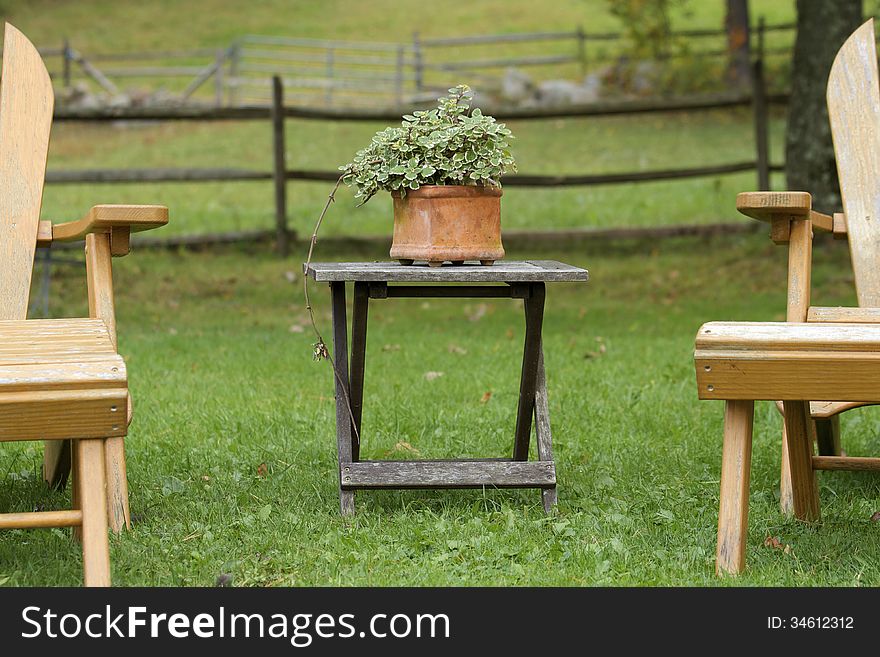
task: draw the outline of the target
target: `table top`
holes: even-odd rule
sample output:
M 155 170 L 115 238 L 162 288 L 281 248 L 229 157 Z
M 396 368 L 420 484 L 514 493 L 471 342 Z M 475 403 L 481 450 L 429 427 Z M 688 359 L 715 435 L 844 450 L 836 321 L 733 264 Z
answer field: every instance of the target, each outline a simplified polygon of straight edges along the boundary
M 556 261 L 543 260 L 515 261 L 500 260 L 489 266 L 482 266 L 476 263 L 457 266 L 447 264 L 441 267 L 430 267 L 425 263 L 402 265 L 395 261 L 311 263 L 305 273 L 317 281 L 452 283 L 506 282 L 511 283 L 546 282 L 583 282 L 590 278 L 587 270 Z

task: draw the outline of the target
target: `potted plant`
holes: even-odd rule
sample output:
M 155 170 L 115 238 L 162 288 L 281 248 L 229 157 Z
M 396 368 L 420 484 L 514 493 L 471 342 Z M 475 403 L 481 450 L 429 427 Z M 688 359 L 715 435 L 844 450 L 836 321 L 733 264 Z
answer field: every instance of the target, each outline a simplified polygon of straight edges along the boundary
M 404 115 L 402 125 L 378 132 L 367 147 L 357 153 L 351 163 L 340 168 L 343 182 L 357 188 L 356 197 L 365 203 L 381 190 L 389 191 L 393 197 L 394 227 L 390 256 L 406 266 L 417 260 L 427 261 L 430 266 L 440 266 L 447 261 L 459 266 L 468 260 L 478 260 L 486 266 L 504 257 L 500 227 L 501 175 L 516 168 L 509 150 L 510 129 L 476 108 L 470 111 L 471 91 L 465 84 L 449 89 L 449 96 L 440 99 L 437 108 Z

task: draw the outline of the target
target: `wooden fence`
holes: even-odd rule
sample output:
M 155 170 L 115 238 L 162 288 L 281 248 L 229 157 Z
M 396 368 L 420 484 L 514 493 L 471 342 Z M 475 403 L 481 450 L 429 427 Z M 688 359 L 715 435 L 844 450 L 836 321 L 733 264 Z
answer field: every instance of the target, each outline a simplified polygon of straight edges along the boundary
M 569 31 L 464 36 L 447 38 L 422 38 L 417 32 L 407 43 L 345 41 L 274 36 L 246 35 L 221 48 L 121 53 L 83 53 L 66 41 L 61 47 L 40 49 L 49 63 L 50 73 L 60 87 L 68 87 L 82 79 L 113 96 L 129 85 L 162 86 L 170 102 L 194 101 L 221 107 L 272 103 L 272 76 L 281 76 L 288 101 L 296 106 L 400 108 L 436 99 L 437 94 L 464 79 L 482 89 L 498 89 L 503 70 L 514 67 L 529 70 L 552 68 L 553 77 L 576 78 L 597 67 L 617 60 L 625 51 L 625 36 L 616 32 L 592 32 L 579 25 Z M 681 30 L 673 33 L 696 44 L 687 55 L 702 58 L 727 58 L 724 30 Z M 753 29 L 762 45 L 763 58 L 790 54 L 794 24 L 763 25 L 762 20 Z M 766 34 L 781 33 L 778 43 L 763 45 Z
M 169 168 L 48 171 L 46 181 L 50 184 L 186 182 L 193 183 L 212 181 L 273 181 L 275 216 L 274 232 L 280 252 L 285 255 L 296 236 L 288 227 L 287 180 L 335 182 L 340 172 L 288 169 L 285 156 L 285 119 L 349 121 L 399 121 L 399 109 L 345 111 L 338 108 L 317 109 L 285 106 L 285 87 L 282 79 L 276 75 L 273 79 L 273 101 L 270 107 L 198 107 L 138 109 L 134 108 L 111 108 L 87 111 L 56 108 L 56 121 L 113 122 L 123 120 L 154 121 L 206 121 L 225 120 L 268 121 L 273 135 L 273 169 L 269 171 L 234 168 Z M 753 109 L 756 150 L 754 160 L 699 167 L 630 172 L 575 175 L 540 175 L 518 174 L 504 176 L 503 183 L 507 186 L 550 187 L 600 185 L 692 178 L 756 171 L 758 190 L 769 190 L 770 172 L 783 170 L 781 165 L 771 165 L 768 135 L 768 107 L 773 102 L 786 102 L 786 96 L 768 96 L 764 84 L 762 59 L 756 59 L 753 65 L 753 90 L 751 94 L 721 95 L 674 99 L 632 101 L 596 104 L 562 109 L 496 110 L 484 108 L 504 120 L 544 119 L 554 117 L 604 116 L 636 113 L 698 111 L 748 107 Z M 186 237 L 187 243 L 244 240 L 266 235 L 266 230 L 244 234 Z

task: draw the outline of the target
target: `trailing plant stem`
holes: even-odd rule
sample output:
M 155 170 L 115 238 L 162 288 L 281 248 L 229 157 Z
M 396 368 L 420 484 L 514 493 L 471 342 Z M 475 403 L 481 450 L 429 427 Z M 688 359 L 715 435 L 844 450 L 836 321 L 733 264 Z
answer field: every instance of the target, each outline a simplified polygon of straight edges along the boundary
M 338 388 L 343 392 L 344 399 L 356 440 L 360 442 L 359 430 L 356 424 L 348 393 L 334 358 L 330 354 L 325 342 L 317 326 L 309 294 L 308 277 L 307 273 L 312 260 L 314 249 L 317 242 L 317 237 L 324 218 L 330 206 L 335 200 L 335 195 L 343 180 L 344 172 L 337 180 L 317 221 L 311 237 L 309 249 L 303 275 L 303 284 L 305 301 L 311 324 L 316 339 L 313 355 L 315 360 L 327 360 L 331 365 Z

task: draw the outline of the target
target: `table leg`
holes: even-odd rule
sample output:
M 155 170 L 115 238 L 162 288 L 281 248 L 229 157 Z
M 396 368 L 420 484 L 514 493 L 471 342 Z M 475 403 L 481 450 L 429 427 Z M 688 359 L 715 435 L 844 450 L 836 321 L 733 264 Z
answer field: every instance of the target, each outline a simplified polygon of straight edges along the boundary
M 517 415 L 513 459 L 517 461 L 528 460 L 532 418 L 534 412 L 538 370 L 541 351 L 541 339 L 545 293 L 544 283 L 533 283 L 529 285 L 530 292 L 524 303 L 526 326 L 520 390 Z
M 359 454 L 361 438 L 361 423 L 363 403 L 363 392 L 365 369 L 365 359 L 369 297 L 369 283 L 355 282 L 352 318 L 350 368 L 350 393 L 351 408 L 353 419 L 352 458 L 355 462 L 359 460 Z
M 340 509 L 342 515 L 353 515 L 355 511 L 355 494 L 353 490 L 346 490 L 342 488 L 346 475 L 346 468 L 352 461 L 353 454 L 351 418 L 348 407 L 350 397 L 346 305 L 345 283 L 341 281 L 330 282 L 332 305 L 333 342 L 333 355 L 336 404 L 336 424 L 340 493 Z
M 542 349 L 539 353 L 535 401 L 535 423 L 538 460 L 553 462 L 552 441 L 544 362 Z M 552 488 L 542 489 L 542 500 L 545 513 L 549 513 L 557 502 L 557 491 L 555 483 Z

